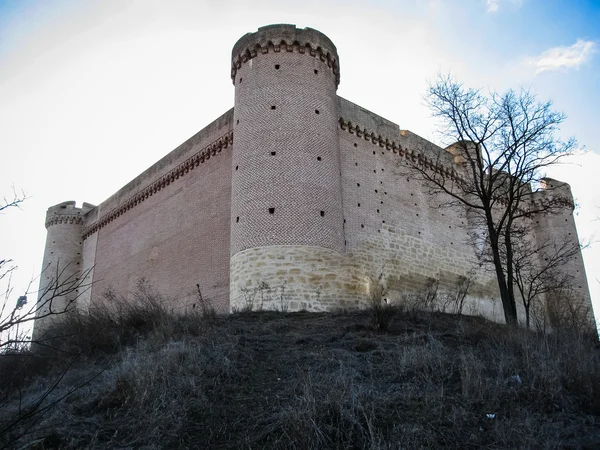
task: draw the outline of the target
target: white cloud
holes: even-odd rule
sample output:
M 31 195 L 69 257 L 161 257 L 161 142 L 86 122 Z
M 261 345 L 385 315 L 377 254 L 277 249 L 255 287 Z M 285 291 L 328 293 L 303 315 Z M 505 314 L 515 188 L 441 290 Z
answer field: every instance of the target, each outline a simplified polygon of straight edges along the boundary
M 596 45 L 593 41 L 586 41 L 578 38 L 577 42 L 570 46 L 561 46 L 548 49 L 538 56 L 529 59 L 528 63 L 536 67 L 536 74 L 546 71 L 552 71 L 564 69 L 577 68 L 590 58 L 595 49 Z
M 487 10 L 487 12 L 491 13 L 495 13 L 499 10 L 501 2 L 502 3 L 511 3 L 517 7 L 518 8 L 522 6 L 523 0 L 486 0 Z
M 487 0 L 487 7 L 488 7 L 487 11 L 493 13 L 498 11 L 499 7 L 499 0 Z

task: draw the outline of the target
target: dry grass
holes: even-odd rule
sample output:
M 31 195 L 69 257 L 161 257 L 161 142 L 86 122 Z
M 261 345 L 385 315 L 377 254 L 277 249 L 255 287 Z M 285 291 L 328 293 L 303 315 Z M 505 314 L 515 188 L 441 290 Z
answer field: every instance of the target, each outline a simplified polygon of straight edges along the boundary
M 177 316 L 160 301 L 144 305 L 143 299 L 134 307 L 124 308 L 117 313 L 104 310 L 85 318 L 76 316 L 54 332 L 67 336 L 53 345 L 80 358 L 67 372 L 61 369 L 68 357 L 47 354 L 45 375 L 31 377 L 20 388 L 21 405 L 31 404 L 61 373 L 65 376 L 41 405 L 49 404 L 67 394 L 70 388 L 88 382 L 44 413 L 19 422 L 9 431 L 1 434 L 2 443 L 12 448 L 207 448 L 287 449 L 506 448 L 598 448 L 600 444 L 600 352 L 595 342 L 571 335 L 540 336 L 524 331 L 512 331 L 480 319 L 433 313 L 406 313 L 397 309 L 385 333 L 373 329 L 370 312 L 336 314 L 251 312 L 210 319 Z M 19 390 L 5 388 L 0 420 L 3 429 L 19 411 Z

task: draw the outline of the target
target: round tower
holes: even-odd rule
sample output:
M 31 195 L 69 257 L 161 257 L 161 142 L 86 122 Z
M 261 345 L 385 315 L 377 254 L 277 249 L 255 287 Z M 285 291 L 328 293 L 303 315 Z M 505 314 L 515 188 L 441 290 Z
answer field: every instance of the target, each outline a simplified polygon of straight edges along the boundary
M 38 295 L 34 336 L 39 336 L 55 317 L 54 314 L 59 314 L 73 309 L 78 296 L 84 288 L 80 282 L 83 242 L 82 236 L 84 211 L 76 206 L 75 201 L 67 201 L 51 207 L 47 211 L 45 224 L 47 231 L 47 235 Z
M 537 214 L 533 217 L 535 224 L 535 236 L 538 247 L 541 267 L 547 266 L 549 260 L 558 258 L 560 265 L 556 268 L 558 280 L 564 279 L 564 286 L 559 285 L 557 289 L 546 292 L 546 300 L 547 312 L 552 325 L 568 325 L 578 327 L 589 325 L 595 334 L 595 325 L 594 316 L 584 264 L 573 214 L 575 204 L 569 184 L 550 178 L 542 178 L 541 183 L 541 189 L 534 194 L 534 205 L 538 205 L 542 212 Z
M 289 295 L 296 299 L 307 298 L 308 281 L 315 269 L 313 258 L 329 258 L 344 252 L 344 240 L 338 127 L 339 114 L 336 92 L 339 81 L 339 67 L 337 51 L 333 43 L 323 34 L 311 28 L 299 29 L 292 25 L 270 25 L 245 35 L 235 45 L 232 52 L 232 80 L 235 87 L 231 239 L 231 309 L 247 308 L 248 296 L 258 289 L 276 290 L 278 286 L 287 286 Z M 297 307 L 311 309 L 311 305 L 302 304 Z

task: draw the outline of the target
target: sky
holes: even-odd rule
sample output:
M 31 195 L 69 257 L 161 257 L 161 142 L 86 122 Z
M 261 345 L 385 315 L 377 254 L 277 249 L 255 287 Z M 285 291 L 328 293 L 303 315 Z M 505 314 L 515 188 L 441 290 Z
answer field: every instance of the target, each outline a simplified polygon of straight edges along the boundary
M 439 73 L 449 73 L 469 87 L 479 87 L 485 92 L 525 88 L 567 115 L 559 136 L 577 138 L 580 150 L 563 164 L 548 171 L 547 175 L 570 183 L 578 206 L 575 212 L 580 240 L 592 243 L 583 253 L 596 314 L 600 318 L 600 135 L 597 130 L 600 107 L 600 1 L 504 0 L 305 0 L 301 2 L 209 0 L 0 0 L 0 197 L 12 198 L 13 189 L 28 196 L 20 208 L 0 212 L 0 258 L 11 258 L 18 267 L 13 276 L 13 302 L 28 289 L 35 292 L 45 244 L 44 214 L 49 206 L 68 200 L 98 204 L 234 105 L 234 89 L 230 78 L 231 48 L 241 36 L 267 24 L 287 23 L 319 29 L 336 44 L 340 58 L 341 81 L 338 94 L 436 143 L 442 143 L 423 97 L 429 82 Z

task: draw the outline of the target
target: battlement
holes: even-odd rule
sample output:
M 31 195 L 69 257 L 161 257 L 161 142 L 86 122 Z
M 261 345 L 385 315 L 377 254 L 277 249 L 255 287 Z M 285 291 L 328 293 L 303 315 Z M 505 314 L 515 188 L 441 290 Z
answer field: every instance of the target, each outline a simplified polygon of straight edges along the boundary
M 475 143 L 470 141 L 459 141 L 443 149 L 453 155 L 454 161 L 457 165 L 465 165 L 469 158 L 465 155 L 477 155 L 480 151 Z
M 85 239 L 128 211 L 137 206 L 172 183 L 186 175 L 195 168 L 219 154 L 224 150 L 231 146 L 233 139 L 232 131 L 225 134 L 181 162 L 177 166 L 158 178 L 152 180 L 145 186 L 122 201 L 107 212 L 103 214 L 92 223 L 85 228 L 83 232 L 83 238 Z
M 551 202 L 555 204 L 560 204 L 572 211 L 575 207 L 575 204 L 570 185 L 567 183 L 546 177 L 541 179 L 540 189 L 533 194 L 533 198 L 534 202 L 546 203 Z
M 264 309 L 328 311 L 366 307 L 372 276 L 385 281 L 388 299 L 393 303 L 411 295 L 419 295 L 436 279 L 441 293 L 454 293 L 459 282 L 474 273 L 463 310 L 502 322 L 497 280 L 480 266 L 478 243 L 469 235 L 475 225 L 467 207 L 450 205 L 443 193 L 433 191 L 411 172 L 415 169 L 457 185 L 469 177 L 464 151 L 478 151 L 474 143 L 462 140 L 445 149 L 336 94 L 340 76 L 339 57 L 334 42 L 317 30 L 276 23 L 243 35 L 232 48 L 231 77 L 235 88 L 234 107 L 144 171 L 96 207 L 69 201 L 49 207 L 46 218 L 47 237 L 40 291 L 55 281 L 52 274 L 88 281 L 91 287 L 75 299 L 82 311 L 100 301 L 108 289 L 127 295 L 135 291 L 140 278 L 146 279 L 180 311 L 195 309 L 199 290 L 221 312 L 258 308 Z M 547 178 L 533 199 L 556 205 L 556 215 L 540 207 L 530 215 L 534 225 L 529 238 L 541 247 L 565 237 L 575 246 L 578 242 L 572 214 L 573 199 L 568 184 Z M 585 308 L 590 303 L 581 255 L 568 266 Z M 60 297 L 57 304 L 63 308 L 72 304 L 76 297 Z M 507 179 L 497 174 L 500 185 Z
M 85 214 L 86 214 L 96 206 L 84 202 L 81 208 L 76 207 L 76 201 L 64 201 L 47 209 L 45 224 L 46 228 L 59 224 L 83 224 Z
M 340 129 L 345 131 L 369 142 L 373 145 L 385 149 L 401 158 L 404 158 L 411 165 L 416 164 L 424 168 L 440 174 L 452 180 L 461 180 L 460 175 L 456 169 L 452 161 L 445 158 L 442 149 L 431 144 L 427 146 L 403 145 L 401 141 L 411 141 L 412 145 L 416 141 L 423 140 L 422 138 L 406 130 L 401 130 L 395 139 L 378 134 L 360 125 L 347 120 L 342 117 L 339 121 Z
M 282 24 L 261 27 L 255 33 L 248 33 L 238 40 L 232 51 L 232 65 L 231 76 L 234 86 L 236 74 L 242 65 L 255 57 L 272 52 L 296 52 L 318 58 L 322 61 L 327 63 L 335 75 L 336 86 L 339 85 L 340 78 L 339 61 L 336 47 L 329 38 L 322 33 L 312 28 L 299 29 L 294 25 Z

